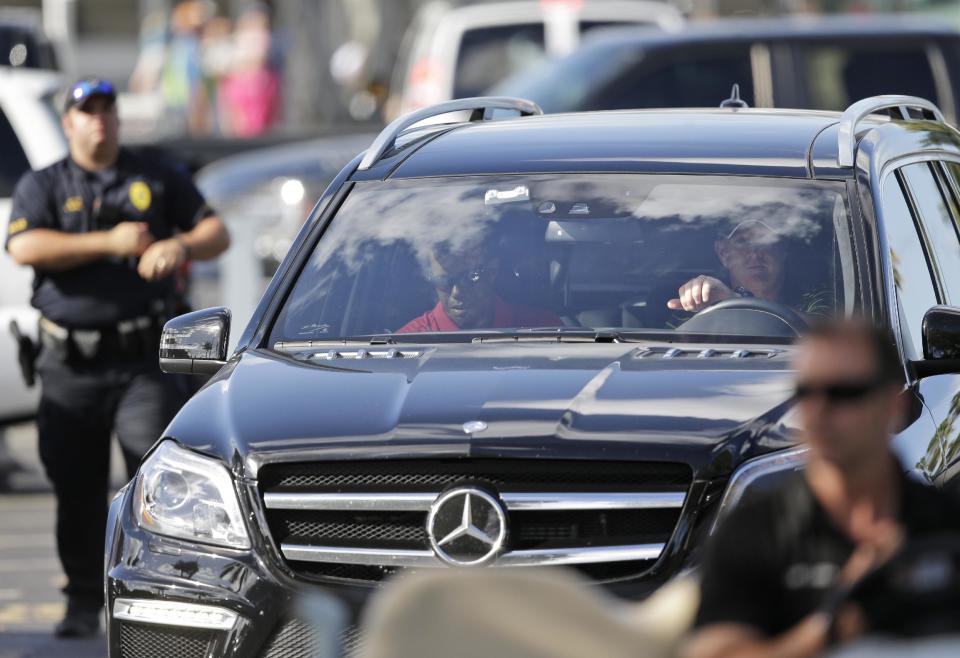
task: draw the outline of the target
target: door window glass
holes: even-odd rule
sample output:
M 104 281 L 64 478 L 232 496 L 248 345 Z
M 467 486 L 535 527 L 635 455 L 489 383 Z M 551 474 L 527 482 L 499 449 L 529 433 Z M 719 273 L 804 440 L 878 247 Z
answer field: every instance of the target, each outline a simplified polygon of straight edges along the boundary
M 462 37 L 457 58 L 454 86 L 454 98 L 480 96 L 491 87 L 511 75 L 545 59 L 544 30 L 543 23 L 535 23 L 481 28 L 466 31 Z
M 957 234 L 956 227 L 941 186 L 934 176 L 930 163 L 919 163 L 902 168 L 911 192 L 914 203 L 922 219 L 924 229 L 935 257 L 940 278 L 950 304 L 960 305 L 960 241 Z
M 900 313 L 900 322 L 904 348 L 909 359 L 918 359 L 922 357 L 922 335 L 921 330 L 923 317 L 927 310 L 938 302 L 925 253 L 897 175 L 890 175 L 885 180 L 882 192 L 882 223 L 887 242 Z
M 751 105 L 755 105 L 752 71 L 749 44 L 731 48 L 701 48 L 646 59 L 613 82 L 593 101 L 591 109 L 615 109 L 677 107 L 716 107 L 725 99 L 729 98 L 733 84 L 739 84 L 741 97 Z
M 918 96 L 937 102 L 936 86 L 924 43 L 915 41 L 907 43 L 888 41 L 882 42 L 853 43 L 799 46 L 798 51 L 802 69 L 809 88 L 810 108 L 841 111 L 854 102 L 871 96 L 894 93 Z

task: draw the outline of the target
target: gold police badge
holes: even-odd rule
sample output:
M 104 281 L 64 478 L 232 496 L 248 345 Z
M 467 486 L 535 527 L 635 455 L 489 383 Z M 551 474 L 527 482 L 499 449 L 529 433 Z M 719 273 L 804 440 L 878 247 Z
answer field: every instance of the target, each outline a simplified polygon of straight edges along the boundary
M 142 181 L 135 181 L 130 185 L 129 192 L 129 197 L 131 202 L 136 209 L 142 212 L 147 210 L 150 206 L 152 201 L 152 197 L 150 189 L 148 185 Z

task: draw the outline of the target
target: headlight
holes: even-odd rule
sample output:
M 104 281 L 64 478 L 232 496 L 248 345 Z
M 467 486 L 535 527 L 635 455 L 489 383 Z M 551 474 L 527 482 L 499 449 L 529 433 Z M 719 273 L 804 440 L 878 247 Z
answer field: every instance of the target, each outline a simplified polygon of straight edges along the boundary
M 719 522 L 748 495 L 770 489 L 786 475 L 801 470 L 805 464 L 806 447 L 802 446 L 777 452 L 747 461 L 736 470 L 730 479 L 711 529 L 711 535 L 715 531 Z
M 230 474 L 222 464 L 209 458 L 205 458 L 179 447 L 173 441 L 165 441 L 141 466 L 135 489 L 134 508 L 135 517 L 140 526 L 154 533 L 195 541 L 242 549 L 250 548 L 250 543 Z

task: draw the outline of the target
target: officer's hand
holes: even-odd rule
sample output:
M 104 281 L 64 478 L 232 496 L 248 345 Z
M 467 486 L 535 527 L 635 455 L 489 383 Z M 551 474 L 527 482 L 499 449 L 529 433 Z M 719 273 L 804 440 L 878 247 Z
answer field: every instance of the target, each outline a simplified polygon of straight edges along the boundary
M 142 222 L 120 222 L 108 232 L 107 236 L 110 252 L 119 257 L 140 257 L 155 240 L 146 223 Z
M 160 280 L 172 274 L 180 264 L 186 260 L 186 252 L 184 246 L 174 238 L 155 242 L 141 256 L 138 266 L 138 273 L 144 279 L 149 281 Z
M 708 306 L 735 296 L 733 291 L 721 281 L 712 277 L 701 275 L 685 283 L 678 291 L 678 297 L 667 301 L 667 307 L 674 310 L 682 310 L 692 312 L 697 312 Z

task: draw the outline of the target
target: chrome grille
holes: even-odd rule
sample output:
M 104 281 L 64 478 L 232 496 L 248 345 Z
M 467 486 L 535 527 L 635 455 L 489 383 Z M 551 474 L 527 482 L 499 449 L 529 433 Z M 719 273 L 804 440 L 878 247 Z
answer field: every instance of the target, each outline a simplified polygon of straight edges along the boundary
M 297 618 L 290 618 L 279 623 L 260 654 L 260 658 L 315 658 L 329 654 L 328 646 L 321 634 L 320 630 Z M 339 655 L 343 658 L 354 658 L 359 655 L 362 648 L 362 637 L 357 626 L 350 626 L 342 631 L 339 638 L 340 651 Z
M 304 579 L 335 578 L 375 582 L 399 569 L 443 566 L 431 551 L 426 529 L 427 514 L 438 495 L 449 487 L 466 483 L 497 491 L 509 518 L 510 536 L 506 550 L 496 559 L 494 566 L 569 565 L 582 566 L 616 564 L 618 574 L 642 572 L 658 558 L 677 524 L 693 474 L 687 465 L 670 463 L 527 460 L 460 459 L 456 460 L 407 460 L 265 465 L 260 472 L 260 487 L 273 540 L 293 570 Z
M 474 478 L 490 482 L 501 491 L 546 491 L 556 488 L 563 491 L 639 491 L 648 490 L 685 491 L 692 477 L 689 467 L 683 464 L 652 462 L 602 462 L 577 460 L 565 461 L 530 460 L 455 459 L 451 460 L 394 460 L 390 461 L 269 464 L 260 469 L 259 480 L 264 491 L 309 491 L 339 493 L 347 491 L 366 492 L 384 491 L 402 493 L 433 492 L 457 480 Z

